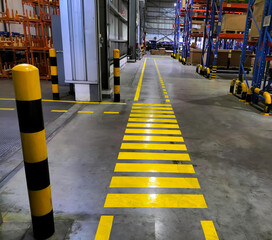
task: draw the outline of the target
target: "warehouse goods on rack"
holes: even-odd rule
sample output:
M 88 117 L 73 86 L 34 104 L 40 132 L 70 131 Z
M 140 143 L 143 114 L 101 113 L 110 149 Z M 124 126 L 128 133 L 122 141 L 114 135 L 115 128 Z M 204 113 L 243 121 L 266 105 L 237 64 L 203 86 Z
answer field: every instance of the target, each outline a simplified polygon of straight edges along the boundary
M 246 15 L 244 14 L 247 10 L 248 5 L 245 1 L 237 3 L 224 2 L 224 0 L 217 1 L 215 0 L 207 0 L 207 4 L 205 26 L 208 26 L 204 34 L 201 63 L 197 67 L 196 71 L 208 78 L 215 79 L 218 70 L 222 70 L 226 72 L 234 73 L 238 71 L 239 67 L 242 44 L 242 40 L 244 36 L 244 31 L 246 19 Z M 251 67 L 251 60 L 247 58 L 247 72 L 249 72 Z
M 230 94 L 234 94 L 241 98 L 240 99 L 248 104 L 251 103 L 256 104 L 260 102 L 264 104 L 264 114 L 268 116 L 271 109 L 272 78 L 272 72 L 271 68 L 272 54 L 271 50 L 272 42 L 271 34 L 272 28 L 272 0 L 249 0 L 249 7 L 248 7 L 243 44 L 243 51 L 242 51 L 238 78 L 231 81 Z M 245 70 L 245 62 L 248 57 L 246 50 L 247 46 L 256 43 L 257 46 L 256 51 L 256 57 L 254 63 L 254 71 L 251 85 L 248 79 Z M 251 31 L 249 32 L 250 27 Z
M 11 68 L 20 63 L 28 63 L 37 66 L 40 72 L 40 77 L 43 79 L 50 79 L 49 56 L 49 49 L 53 47 L 52 40 L 51 15 L 55 15 L 59 14 L 59 4 L 58 0 L 22 0 L 22 7 L 21 12 L 13 9 L 9 9 L 8 1 L 6 0 L 5 3 L 5 11 L 1 12 L 0 17 L 0 21 L 3 25 L 4 31 L 0 32 L 0 78 L 11 78 Z
M 183 34 L 182 55 L 180 59 L 184 65 L 194 64 L 199 63 L 200 50 L 196 48 L 202 44 L 197 41 L 203 37 L 205 27 L 204 22 L 205 16 L 204 16 L 206 5 L 206 0 L 185 0 L 185 8 L 181 9 L 181 16 L 184 20 L 184 26 L 182 36 Z M 194 39 L 194 42 L 191 40 Z

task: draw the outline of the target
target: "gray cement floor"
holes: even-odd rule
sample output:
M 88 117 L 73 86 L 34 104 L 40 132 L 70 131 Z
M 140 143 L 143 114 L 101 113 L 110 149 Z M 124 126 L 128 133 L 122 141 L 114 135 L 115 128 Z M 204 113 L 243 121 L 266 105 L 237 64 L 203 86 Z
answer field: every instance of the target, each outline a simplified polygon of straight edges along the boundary
M 61 114 L 55 120 L 57 124 L 62 124 L 61 119 L 70 119 L 52 135 L 47 145 L 50 168 L 53 201 L 57 230 L 57 235 L 51 239 L 94 239 L 99 220 L 101 215 L 115 215 L 110 240 L 137 239 L 172 240 L 182 239 L 191 240 L 205 240 L 200 222 L 202 220 L 212 220 L 220 240 L 272 240 L 272 194 L 271 189 L 272 183 L 271 142 L 272 118 L 261 115 L 259 111 L 251 106 L 247 106 L 240 102 L 235 97 L 227 95 L 230 81 L 223 78 L 215 81 L 210 81 L 196 74 L 194 67 L 185 66 L 169 57 L 155 57 L 189 153 L 196 172 L 193 176 L 198 178 L 201 188 L 197 190 L 187 189 L 110 189 L 109 186 L 112 176 L 126 176 L 131 174 L 113 172 L 126 127 L 144 59 L 135 63 L 129 63 L 121 72 L 121 97 L 126 105 L 73 105 L 67 113 Z M 10 240 L 19 239 L 31 239 L 30 218 L 24 171 L 22 167 L 0 187 L 0 209 L 4 222 L 0 227 L 0 239 Z M 108 193 L 133 193 L 204 194 L 208 209 L 147 208 L 104 208 L 105 199 Z M 152 57 L 148 55 L 139 102 L 152 103 L 164 103 L 163 93 Z M 188 174 L 156 173 L 156 176 L 188 177 Z M 9 159 L 21 163 L 23 157 L 19 151 Z M 88 111 L 94 111 L 94 114 L 77 114 L 78 109 Z M 104 114 L 105 111 L 119 111 L 118 115 Z M 138 173 L 134 176 L 155 176 L 151 174 Z M 14 120 L 16 115 L 7 117 Z M 154 163 L 159 161 L 148 161 Z

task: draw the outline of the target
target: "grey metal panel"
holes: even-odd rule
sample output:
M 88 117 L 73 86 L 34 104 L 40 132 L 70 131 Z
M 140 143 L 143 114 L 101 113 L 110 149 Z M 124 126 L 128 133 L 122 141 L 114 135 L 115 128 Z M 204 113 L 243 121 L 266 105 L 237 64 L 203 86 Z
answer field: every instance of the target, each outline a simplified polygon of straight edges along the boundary
M 99 80 L 98 72 L 98 68 L 97 64 L 98 54 L 97 50 L 98 46 L 97 37 L 97 32 L 96 11 L 95 13 L 96 7 L 95 0 L 84 0 L 84 21 L 85 43 L 85 51 L 87 76 L 87 80 L 91 83 L 97 84 Z
M 70 26 L 69 22 L 70 9 L 68 8 L 68 4 L 67 0 L 60 0 L 59 3 L 60 3 L 61 21 L 62 36 L 63 42 L 62 40 L 63 49 L 64 69 L 64 73 L 65 81 L 70 81 L 74 80 L 72 72 L 72 63 L 71 58 L 72 60 L 71 51 L 71 40 L 70 40 L 72 35 L 70 32 Z
M 71 5 L 72 9 L 71 13 L 71 21 L 73 40 L 73 44 L 72 49 L 73 53 L 73 57 L 72 59 L 74 67 L 74 71 L 73 76 L 75 80 L 87 80 L 86 72 L 85 57 L 84 59 L 85 53 L 85 47 L 84 49 L 85 43 L 84 35 L 83 16 L 83 6 L 82 1 L 71 1 Z
M 63 51 L 62 38 L 61 31 L 61 27 L 60 16 L 58 15 L 52 15 L 51 18 L 52 25 L 52 29 L 53 45 L 56 50 L 57 54 L 57 61 L 58 71 L 59 85 L 64 85 L 64 79 L 65 81 L 64 72 L 64 68 Z

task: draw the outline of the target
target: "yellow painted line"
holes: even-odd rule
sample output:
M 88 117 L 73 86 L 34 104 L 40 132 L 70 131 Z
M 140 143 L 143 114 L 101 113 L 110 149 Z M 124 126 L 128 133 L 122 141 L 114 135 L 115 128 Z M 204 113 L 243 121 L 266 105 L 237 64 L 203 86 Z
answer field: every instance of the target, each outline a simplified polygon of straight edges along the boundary
M 104 112 L 104 114 L 119 114 L 119 112 Z
M 141 88 L 143 77 L 146 64 L 146 59 L 145 59 L 142 70 L 141 74 L 137 88 L 134 99 L 134 101 L 138 101 L 139 99 Z
M 167 136 L 151 136 L 133 135 L 124 135 L 123 141 L 150 141 L 167 142 L 184 142 L 184 141 L 183 137 Z
M 219 240 L 216 230 L 214 226 L 213 221 L 201 221 L 201 223 L 204 234 L 206 240 Z
M 129 118 L 128 121 L 131 122 L 141 122 L 152 123 L 156 122 L 167 123 L 177 123 L 177 120 L 175 119 L 163 119 L 147 118 Z
M 165 92 L 163 93 L 166 95 L 169 93 Z
M 185 144 L 159 144 L 141 143 L 122 143 L 121 145 L 121 149 L 132 149 L 149 150 L 167 150 L 182 151 L 186 151 L 187 149 Z
M 185 173 L 194 174 L 195 172 L 193 166 L 190 164 L 158 164 L 138 163 L 117 163 L 115 167 L 114 172 L 144 172 L 173 173 Z
M 68 103 L 74 103 L 91 104 L 98 105 L 102 104 L 103 106 L 103 104 L 108 105 L 106 104 L 113 105 L 111 104 L 116 105 L 114 104 L 119 105 L 126 105 L 126 103 L 114 102 L 91 102 L 77 101 L 61 100 L 54 100 L 46 99 L 42 99 L 43 102 L 51 102 Z M 15 98 L 0 98 L 0 102 L 2 100 L 15 101 Z
M 166 99 L 166 102 L 170 102 L 170 100 L 168 99 Z
M 132 109 L 150 109 L 165 110 L 174 110 L 170 107 L 142 107 L 138 106 L 140 107 L 136 106 L 138 107 L 133 106 Z
M 161 153 L 143 152 L 119 152 L 118 159 L 122 160 L 126 159 L 127 160 L 152 160 L 179 161 L 190 161 L 190 159 L 189 154 L 185 153 Z
M 58 113 L 64 112 L 68 112 L 68 110 L 51 110 L 51 112 L 60 112 Z
M 165 86 L 162 86 L 163 89 L 165 89 Z
M 199 194 L 107 194 L 106 200 L 104 206 L 106 208 L 207 208 L 207 206 L 203 195 Z
M 165 98 L 169 98 L 169 96 L 167 95 L 165 95 Z
M 181 135 L 181 131 L 179 130 L 173 130 L 157 129 L 127 129 L 126 128 L 125 133 L 142 134 L 155 134 L 172 135 Z
M 143 103 L 133 103 L 133 105 L 137 105 L 150 106 L 170 106 L 171 108 L 171 104 L 157 104 Z
M 78 113 L 95 113 L 92 111 L 78 111 Z
M 170 114 L 174 114 L 174 112 L 172 111 L 160 111 L 146 110 L 131 110 L 131 112 L 137 113 L 135 112 L 140 113 L 159 113 Z
M 157 118 L 176 118 L 175 115 L 167 115 L 151 114 L 130 114 L 130 117 L 142 117 Z
M 169 128 L 173 129 L 171 128 L 179 129 L 179 125 L 177 124 L 156 124 L 140 123 L 129 123 L 128 122 L 127 127 L 148 128 Z
M 14 108 L 0 108 L 0 110 L 8 111 L 12 111 L 16 109 Z
M 100 217 L 100 221 L 98 226 L 95 238 L 95 240 L 108 240 L 110 237 L 111 230 L 114 217 L 115 216 L 105 216 L 105 215 Z
M 142 177 L 120 176 L 113 176 L 111 180 L 110 187 L 111 188 L 177 188 L 196 189 L 200 189 L 200 186 L 198 181 L 197 178 L 188 178 L 166 177 Z
M 166 89 L 163 89 L 164 92 L 166 92 Z

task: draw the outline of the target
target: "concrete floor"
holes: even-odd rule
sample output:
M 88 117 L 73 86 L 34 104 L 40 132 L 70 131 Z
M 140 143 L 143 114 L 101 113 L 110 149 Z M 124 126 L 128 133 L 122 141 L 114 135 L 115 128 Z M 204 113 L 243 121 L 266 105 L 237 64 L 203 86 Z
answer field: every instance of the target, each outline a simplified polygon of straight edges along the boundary
M 272 240 L 272 218 L 270 213 L 272 209 L 272 165 L 271 161 L 272 119 L 261 115 L 259 111 L 238 101 L 235 97 L 227 95 L 230 81 L 222 78 L 215 81 L 207 80 L 196 74 L 194 67 L 184 66 L 169 57 L 156 57 L 156 61 L 167 91 L 184 140 L 196 174 L 172 173 L 114 173 L 116 163 L 124 162 L 117 159 L 122 142 L 142 68 L 144 59 L 135 63 L 129 63 L 121 72 L 121 99 L 127 104 L 119 105 L 102 104 L 93 105 L 74 104 L 66 107 L 69 111 L 59 115 L 54 120 L 64 125 L 52 134 L 47 146 L 50 166 L 52 192 L 57 234 L 51 239 L 94 239 L 99 221 L 101 215 L 114 215 L 110 240 L 134 239 L 139 240 L 145 239 L 170 240 L 184 239 L 188 240 L 205 239 L 200 221 L 205 220 L 212 220 L 220 240 Z M 19 169 L 0 186 L 0 209 L 4 222 L 0 227 L 0 239 L 10 240 L 19 239 L 32 239 L 30 227 L 31 225 L 24 171 L 21 164 Z M 103 208 L 108 193 L 163 194 L 203 194 L 208 208 Z M 163 188 L 108 188 L 113 176 L 180 177 L 193 177 L 198 179 L 201 189 Z M 153 58 L 148 55 L 140 94 L 139 103 L 150 103 L 165 104 L 165 99 Z M 125 162 L 150 163 L 168 163 L 181 165 L 189 163 L 182 161 L 143 161 L 126 160 Z M 22 152 L 18 151 L 7 160 L 22 162 Z M 86 111 L 94 111 L 94 114 L 77 114 L 78 109 Z M 7 119 L 13 119 L 13 127 L 18 129 L 14 113 Z M 105 111 L 120 113 L 118 114 L 104 114 Z M 64 106 L 52 105 L 56 110 Z M 70 121 L 61 122 L 62 118 Z M 11 97 L 7 94 L 0 97 Z

